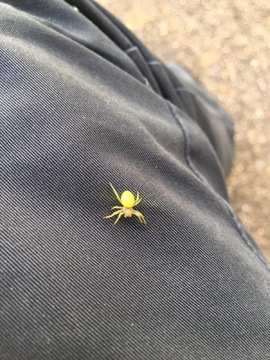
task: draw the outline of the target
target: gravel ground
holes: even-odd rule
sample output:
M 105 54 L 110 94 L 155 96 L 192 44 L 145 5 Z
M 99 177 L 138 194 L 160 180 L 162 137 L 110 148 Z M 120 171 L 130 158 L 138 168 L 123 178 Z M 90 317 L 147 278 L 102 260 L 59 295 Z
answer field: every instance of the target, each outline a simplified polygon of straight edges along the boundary
M 270 0 L 264 0 L 193 0 L 118 0 L 99 0 L 99 2 L 121 20 L 161 59 L 166 62 L 171 61 L 183 63 L 232 115 L 235 125 L 236 156 L 233 171 L 228 180 L 228 185 L 231 203 L 236 212 L 249 229 L 270 262 L 270 120 Z

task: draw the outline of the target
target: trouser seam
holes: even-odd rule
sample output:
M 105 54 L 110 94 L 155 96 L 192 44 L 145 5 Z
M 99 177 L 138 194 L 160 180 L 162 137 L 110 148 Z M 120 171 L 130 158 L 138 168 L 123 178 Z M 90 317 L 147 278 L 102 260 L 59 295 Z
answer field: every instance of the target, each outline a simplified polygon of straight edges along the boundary
M 183 134 L 184 144 L 184 154 L 185 160 L 188 166 L 197 178 L 201 181 L 209 188 L 209 185 L 204 179 L 196 170 L 193 165 L 189 155 L 189 146 L 188 131 L 184 125 L 180 117 L 176 113 L 174 109 L 174 105 L 170 102 L 166 101 L 171 114 L 180 126 Z M 260 253 L 261 252 L 257 251 L 247 237 L 242 226 L 240 222 L 237 218 L 234 212 L 231 208 L 227 201 L 222 198 L 218 193 L 215 194 L 221 199 L 225 206 L 239 234 L 244 242 L 247 246 L 257 257 L 264 265 L 270 272 L 270 266 Z

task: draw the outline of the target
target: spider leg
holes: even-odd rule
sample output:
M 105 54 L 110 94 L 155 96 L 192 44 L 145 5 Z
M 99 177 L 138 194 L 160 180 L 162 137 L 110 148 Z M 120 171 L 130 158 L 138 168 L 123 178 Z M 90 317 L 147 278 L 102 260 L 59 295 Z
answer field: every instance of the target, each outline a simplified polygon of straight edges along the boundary
M 119 214 L 113 225 L 113 226 L 116 225 L 116 224 L 119 220 L 123 214 L 123 213 L 124 212 L 120 213 Z
M 110 185 L 111 186 L 114 193 L 119 202 L 121 203 L 120 197 L 119 196 L 115 188 L 113 186 L 111 182 Z
M 142 198 L 138 198 L 140 199 L 136 200 L 133 206 L 136 206 L 137 205 L 141 202 Z
M 120 213 L 121 213 L 122 210 L 117 210 L 119 211 L 116 211 L 110 215 L 102 217 L 105 218 L 110 218 Z
M 145 226 L 146 225 L 146 221 L 144 216 L 141 212 L 134 210 L 133 213 L 133 215 L 137 216 L 141 224 L 142 222 Z
M 140 222 L 140 223 L 145 224 L 144 219 L 142 217 L 138 217 L 138 218 Z
M 110 209 L 122 209 L 124 207 L 122 206 L 115 206 Z
M 139 194 L 139 192 L 137 192 L 136 200 L 135 201 L 134 206 L 138 205 L 141 201 L 142 199 Z

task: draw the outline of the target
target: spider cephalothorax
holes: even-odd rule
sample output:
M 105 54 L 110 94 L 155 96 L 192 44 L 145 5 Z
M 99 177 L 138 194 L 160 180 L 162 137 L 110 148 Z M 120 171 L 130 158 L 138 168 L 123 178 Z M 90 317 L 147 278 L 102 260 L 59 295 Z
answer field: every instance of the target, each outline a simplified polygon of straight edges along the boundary
M 140 212 L 134 209 L 134 207 L 140 203 L 142 199 L 137 191 L 136 200 L 133 194 L 128 190 L 124 191 L 120 198 L 117 192 L 111 183 L 110 184 L 110 185 L 116 197 L 121 204 L 123 206 L 116 206 L 112 207 L 112 211 L 114 209 L 119 209 L 110 215 L 103 217 L 106 218 L 110 218 L 114 216 L 117 216 L 116 221 L 115 219 L 114 225 L 118 222 L 121 217 L 122 216 L 126 217 L 124 218 L 131 217 L 133 215 L 137 216 L 140 222 L 141 223 L 146 224 L 146 221 L 144 215 Z

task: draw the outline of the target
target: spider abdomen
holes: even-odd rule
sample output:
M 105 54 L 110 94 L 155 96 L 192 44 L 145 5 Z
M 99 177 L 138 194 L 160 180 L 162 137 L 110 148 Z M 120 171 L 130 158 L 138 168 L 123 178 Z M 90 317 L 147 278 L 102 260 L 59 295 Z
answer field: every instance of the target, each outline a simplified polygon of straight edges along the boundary
M 121 203 L 124 207 L 128 208 L 132 208 L 134 206 L 135 200 L 134 195 L 129 191 L 127 190 L 123 192 L 121 196 Z

